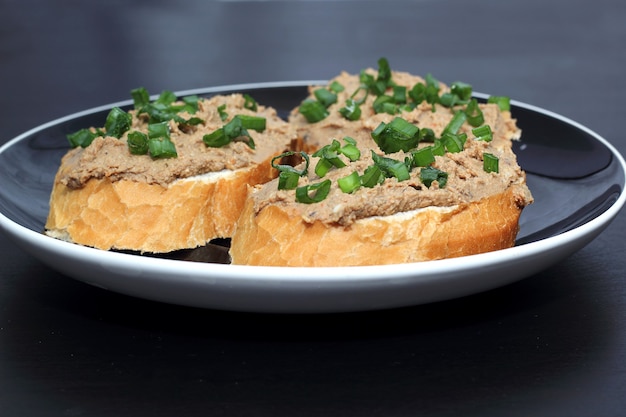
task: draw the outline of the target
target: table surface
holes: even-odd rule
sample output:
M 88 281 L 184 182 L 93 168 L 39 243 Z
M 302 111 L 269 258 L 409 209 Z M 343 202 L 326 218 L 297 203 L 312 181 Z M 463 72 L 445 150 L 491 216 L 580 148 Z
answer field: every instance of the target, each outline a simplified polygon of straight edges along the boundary
M 586 247 L 539 274 L 502 288 L 454 300 L 387 311 L 314 315 L 274 315 L 205 310 L 147 301 L 96 288 L 57 273 L 14 246 L 4 235 L 0 236 L 0 415 L 5 416 L 321 416 L 617 416 L 626 414 L 626 259 L 623 255 L 626 215 L 622 211 L 607 230 Z M 466 81 L 478 91 L 505 95 L 567 116 L 599 133 L 625 155 L 624 114 L 626 46 L 626 2 L 619 0 L 495 0 L 385 1 L 145 1 L 7 0 L 0 3 L 0 144 L 41 123 L 81 110 L 126 99 L 131 89 L 142 85 L 152 92 L 254 82 L 328 79 L 344 69 L 353 72 L 376 64 L 378 57 L 386 56 L 394 69 L 433 75 L 445 82 Z

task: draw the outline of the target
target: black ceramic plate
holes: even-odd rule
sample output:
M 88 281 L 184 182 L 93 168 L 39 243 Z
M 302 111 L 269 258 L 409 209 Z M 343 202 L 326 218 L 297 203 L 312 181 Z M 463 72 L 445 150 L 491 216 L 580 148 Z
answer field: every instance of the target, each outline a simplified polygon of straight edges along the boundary
M 0 227 L 27 251 L 52 267 L 76 279 L 126 294 L 167 302 L 193 306 L 248 311 L 303 312 L 352 311 L 406 306 L 463 296 L 503 285 L 528 276 L 564 258 L 585 245 L 606 228 L 624 204 L 625 163 L 622 157 L 608 142 L 578 123 L 543 109 L 513 101 L 512 112 L 523 132 L 522 138 L 514 148 L 536 202 L 522 213 L 517 243 L 514 248 L 461 258 L 415 264 L 363 267 L 311 268 L 246 267 L 226 264 L 223 247 L 214 248 L 210 245 L 198 251 L 176 254 L 167 259 L 96 250 L 56 240 L 41 234 L 48 211 L 48 200 L 54 176 L 62 156 L 68 149 L 66 134 L 88 126 L 102 126 L 111 106 L 130 106 L 130 100 L 85 111 L 56 120 L 26 132 L 0 148 Z M 249 93 L 259 102 L 276 108 L 283 117 L 307 95 L 306 85 L 319 82 L 306 81 L 291 83 L 268 83 L 219 87 L 178 92 L 179 97 L 190 94 L 209 95 L 233 92 Z M 190 262 L 194 258 L 210 262 Z

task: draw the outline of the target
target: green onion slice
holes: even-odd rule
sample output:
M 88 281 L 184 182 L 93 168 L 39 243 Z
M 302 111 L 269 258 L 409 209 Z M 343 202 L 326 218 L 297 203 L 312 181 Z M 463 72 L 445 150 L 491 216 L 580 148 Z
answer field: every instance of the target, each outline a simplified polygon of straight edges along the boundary
M 433 153 L 433 146 L 429 146 L 414 151 L 411 153 L 412 159 L 412 166 L 421 167 L 429 166 L 431 164 L 435 161 L 435 157 Z
M 149 94 L 145 88 L 142 87 L 131 90 L 131 96 L 133 99 L 135 109 L 140 109 L 145 106 L 149 104 L 150 100 Z
M 258 104 L 256 100 L 251 96 L 248 94 L 243 94 L 244 100 L 244 108 L 245 108 L 252 111 L 257 111 L 258 109 Z
M 383 173 L 380 168 L 376 165 L 372 165 L 365 169 L 364 174 L 360 177 L 361 185 L 365 187 L 371 188 L 375 186 L 384 182 L 385 178 Z
M 432 146 L 432 151 L 433 155 L 438 156 L 442 156 L 444 155 L 446 150 L 445 147 L 444 141 L 440 139 L 437 139 Z
M 447 182 L 448 177 L 447 173 L 438 169 L 428 166 L 430 167 L 425 167 L 420 170 L 420 180 L 426 187 L 431 188 L 432 182 L 437 181 L 440 188 L 444 188 Z
M 369 91 L 367 87 L 367 86 L 362 85 L 349 97 L 358 105 L 364 103 L 369 95 Z M 359 98 L 356 97 L 360 94 L 359 93 L 363 96 Z
M 266 128 L 266 118 L 258 116 L 242 115 L 236 115 L 233 119 L 239 119 L 243 128 L 248 129 L 254 130 L 258 132 L 263 132 Z
M 490 126 L 488 125 L 482 125 L 482 126 L 472 129 L 472 132 L 478 141 L 479 140 L 488 142 L 492 141 L 493 137 L 492 131 Z
M 224 128 L 220 128 L 215 131 L 211 133 L 203 135 L 203 141 L 207 147 L 222 147 L 227 145 L 231 142 L 231 138 L 227 137 L 224 132 Z
M 389 85 L 392 75 L 389 63 L 387 59 L 383 57 L 378 60 L 378 72 L 377 81 L 381 81 L 385 82 L 386 85 Z
M 459 131 L 461 127 L 466 120 L 467 116 L 465 112 L 461 111 L 457 111 L 449 122 L 444 129 L 443 133 L 449 132 L 455 134 Z
M 394 100 L 393 96 L 388 96 L 383 94 L 378 96 L 373 103 L 373 108 L 376 113 L 385 113 L 393 115 L 398 113 L 398 107 Z
M 163 137 L 156 138 L 148 139 L 148 146 L 150 154 L 152 158 L 168 158 L 177 157 L 177 154 L 174 143 L 168 139 Z
M 407 151 L 416 147 L 419 142 L 419 128 L 400 117 L 395 117 L 390 123 L 386 124 L 382 121 L 379 125 L 371 134 L 372 137 L 382 151 L 386 153 L 394 153 L 400 151 Z
M 447 132 L 445 132 L 442 137 L 443 144 L 444 144 L 447 151 L 451 153 L 457 153 L 463 151 L 465 143 L 467 136 L 465 133 L 454 134 Z
M 106 119 L 105 126 L 106 134 L 114 137 L 119 138 L 128 130 L 130 129 L 132 121 L 132 116 L 128 113 L 118 107 L 113 107 L 109 113 Z
M 349 160 L 353 162 L 359 159 L 361 155 L 361 153 L 357 146 L 356 140 L 351 137 L 346 136 L 342 139 L 347 143 L 339 149 L 339 152 L 346 156 Z
M 329 90 L 323 88 L 319 88 L 313 93 L 317 100 L 319 102 L 325 107 L 327 108 L 331 105 L 337 102 L 337 95 Z
M 294 189 L 297 187 L 299 178 L 307 174 L 310 161 L 308 154 L 304 152 L 299 152 L 289 151 L 274 157 L 271 161 L 271 166 L 279 171 L 278 189 Z M 286 157 L 292 156 L 298 154 L 305 160 L 305 165 L 303 169 L 299 170 L 290 165 L 284 164 L 276 164 L 275 161 L 280 160 Z
M 329 114 L 325 106 L 318 101 L 310 99 L 305 99 L 301 104 L 299 108 L 299 112 L 304 116 L 309 123 L 315 123 L 320 121 L 326 118 Z
M 315 172 L 320 178 L 324 177 L 327 173 L 333 166 L 339 168 L 346 166 L 346 164 L 339 158 L 340 148 L 341 144 L 337 140 L 333 140 L 332 143 L 321 148 L 313 154 L 314 157 L 318 157 L 320 158 L 315 168 Z
M 169 139 L 170 137 L 169 122 L 162 122 L 158 123 L 148 124 L 148 138 L 152 139 L 153 138 L 165 138 Z
M 136 155 L 143 155 L 147 154 L 149 150 L 148 143 L 148 136 L 141 132 L 136 131 L 128 132 L 127 141 L 127 145 L 131 154 Z
M 349 120 L 354 121 L 359 119 L 361 115 L 361 110 L 359 104 L 355 100 L 351 99 L 346 99 L 345 106 L 339 109 L 339 113 L 345 118 Z
M 498 173 L 499 171 L 499 158 L 496 156 L 490 153 L 483 153 L 483 167 L 484 171 L 489 173 L 492 172 Z
M 102 135 L 85 128 L 75 132 L 67 135 L 68 142 L 72 148 L 79 147 L 85 148 L 90 145 L 95 138 Z
M 224 121 L 228 118 L 228 114 L 226 111 L 226 104 L 224 104 L 219 106 L 218 106 L 217 110 L 221 120 Z
M 330 85 L 329 86 L 329 90 L 335 93 L 339 93 L 344 91 L 345 89 L 345 88 L 342 84 L 337 81 L 332 81 Z
M 407 180 L 410 178 L 409 170 L 405 163 L 394 159 L 381 156 L 377 155 L 374 151 L 371 151 L 372 156 L 374 163 L 382 172 L 384 176 L 388 178 L 395 177 L 398 181 L 402 181 Z
M 233 119 L 222 127 L 213 132 L 203 135 L 203 141 L 207 147 L 223 147 L 234 141 L 244 141 L 251 149 L 255 149 L 255 143 L 251 135 L 249 134 L 248 129 L 254 130 L 260 132 L 264 131 L 266 127 L 266 119 L 262 117 L 245 115 L 235 115 Z
M 344 193 L 352 193 L 356 191 L 361 185 L 361 180 L 358 172 L 354 171 L 349 175 L 341 178 L 337 181 L 340 188 Z
M 321 182 L 304 186 L 296 188 L 296 201 L 301 203 L 308 204 L 317 203 L 322 201 L 328 196 L 331 186 L 331 180 L 325 180 Z
M 510 111 L 510 98 L 506 96 L 490 96 L 487 101 L 489 103 L 497 104 L 500 110 L 503 111 Z
M 458 97 L 461 102 L 466 102 L 471 99 L 472 89 L 472 85 L 462 82 L 458 81 L 451 84 L 450 91 L 453 94 Z
M 484 122 L 484 118 L 482 110 L 480 108 L 476 99 L 472 99 L 468 104 L 465 110 L 466 117 L 467 121 L 471 126 L 476 127 L 481 126 Z

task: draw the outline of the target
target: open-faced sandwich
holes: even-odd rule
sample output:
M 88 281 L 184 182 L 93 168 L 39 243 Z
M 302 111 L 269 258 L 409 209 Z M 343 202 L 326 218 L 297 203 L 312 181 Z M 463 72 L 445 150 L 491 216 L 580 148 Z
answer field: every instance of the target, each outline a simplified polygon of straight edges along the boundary
M 67 136 L 73 148 L 64 157 L 55 178 L 45 230 L 47 235 L 79 244 L 106 250 L 112 249 L 159 253 L 202 246 L 212 239 L 231 236 L 235 222 L 244 204 L 248 186 L 267 182 L 277 175 L 269 163 L 276 155 L 299 148 L 297 137 L 290 125 L 278 117 L 274 109 L 260 105 L 248 95 L 236 94 L 205 99 L 194 96 L 179 99 L 167 90 L 152 101 L 144 88 L 131 91 L 135 107 L 127 111 L 117 107 L 111 110 L 103 128 L 86 128 Z
M 290 121 L 314 152 L 299 152 L 303 162 L 294 167 L 280 163 L 278 157 L 272 164 L 281 174 L 277 179 L 252 189 L 232 238 L 230 252 L 233 264 L 288 266 L 336 266 L 369 265 L 413 262 L 465 256 L 514 246 L 521 210 L 532 202 L 532 197 L 512 149 L 512 140 L 518 139 L 521 133 L 511 115 L 507 97 L 493 97 L 481 104 L 472 95 L 471 85 L 458 82 L 446 87 L 431 76 L 422 78 L 390 70 L 387 61 L 381 58 L 378 71 L 367 69 L 356 75 L 343 73 L 323 87 L 312 85 L 310 97 L 291 113 Z

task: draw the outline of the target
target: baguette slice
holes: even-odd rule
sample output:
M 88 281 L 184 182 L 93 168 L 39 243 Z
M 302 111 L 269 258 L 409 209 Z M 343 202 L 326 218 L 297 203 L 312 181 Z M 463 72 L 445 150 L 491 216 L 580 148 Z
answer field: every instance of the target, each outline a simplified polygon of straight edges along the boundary
M 46 234 L 59 239 L 104 250 L 117 249 L 156 253 L 163 253 L 186 248 L 194 248 L 205 244 L 211 239 L 231 236 L 234 224 L 244 204 L 247 185 L 270 181 L 276 175 L 271 171 L 269 159 L 263 163 L 242 169 L 198 176 L 176 181 L 167 186 L 128 180 L 92 179 L 81 189 L 71 189 L 59 182 L 55 182 L 50 201 L 50 211 L 46 226 Z
M 259 106 L 255 112 L 245 107 L 245 99 L 240 93 L 227 96 L 217 96 L 198 102 L 199 110 L 193 115 L 203 119 L 203 124 L 195 128 L 181 127 L 170 120 L 171 140 L 175 143 L 178 155 L 174 158 L 154 159 L 147 155 L 131 155 L 126 144 L 128 132 L 119 139 L 111 137 L 98 137 L 86 148 L 74 148 L 64 156 L 56 176 L 50 198 L 50 208 L 44 232 L 49 236 L 82 245 L 105 250 L 113 249 L 153 253 L 164 253 L 182 249 L 191 249 L 205 244 L 212 239 L 230 237 L 236 220 L 243 207 L 249 185 L 262 184 L 275 178 L 277 174 L 270 164 L 273 157 L 286 151 L 300 149 L 301 142 L 291 127 L 271 107 Z M 238 114 L 260 116 L 266 118 L 266 129 L 262 132 L 250 132 L 256 143 L 255 150 L 240 140 L 219 148 L 206 147 L 202 135 L 215 131 Z M 132 130 L 145 131 L 148 122 L 131 110 L 133 118 Z M 229 119 L 223 119 L 225 111 Z
M 317 149 L 348 136 L 358 145 L 362 155 L 358 161 L 343 160 L 345 167 L 331 168 L 321 179 L 311 172 L 318 161 L 312 156 L 308 174 L 299 180 L 298 187 L 330 181 L 330 191 L 322 201 L 310 204 L 298 203 L 293 190 L 279 190 L 276 181 L 252 189 L 231 240 L 230 256 L 233 264 L 307 267 L 379 265 L 426 261 L 464 256 L 513 247 L 519 229 L 518 222 L 523 208 L 533 201 L 525 176 L 512 150 L 512 140 L 520 139 L 521 133 L 509 110 L 502 110 L 495 104 L 479 104 L 483 118 L 482 124 L 488 125 L 493 134 L 487 141 L 477 138 L 471 125 L 465 121 L 454 129 L 466 138 L 461 149 L 449 149 L 447 143 L 445 153 L 433 153 L 434 161 L 428 166 L 445 174 L 445 179 L 433 181 L 421 177 L 422 168 L 412 167 L 408 179 L 388 178 L 373 187 L 363 186 L 351 193 L 343 193 L 337 185 L 339 180 L 355 173 L 362 177 L 373 162 L 373 154 L 405 163 L 412 157 L 409 151 L 383 151 L 373 139 L 372 132 L 398 116 L 421 129 L 429 127 L 439 139 L 462 106 L 448 107 L 423 101 L 410 108 L 392 114 L 374 111 L 375 94 L 368 94 L 360 106 L 362 115 L 356 120 L 346 120 L 339 111 L 363 84 L 360 75 L 343 72 L 331 81 L 344 87 L 322 120 L 311 122 L 295 107 L 288 119 L 311 149 Z M 392 71 L 393 85 L 410 88 L 426 80 L 408 73 Z M 498 173 L 485 170 L 484 160 L 487 154 L 498 159 Z M 309 100 L 315 100 L 315 93 L 321 86 L 311 86 Z M 365 69 L 374 79 L 380 75 L 373 69 Z M 427 148 L 431 144 L 426 141 L 418 143 L 419 148 Z M 441 84 L 440 94 L 451 90 Z M 387 96 L 392 94 L 389 84 L 386 90 Z
M 364 266 L 416 262 L 457 257 L 493 251 L 514 246 L 518 228 L 519 217 L 525 204 L 524 190 L 517 186 L 513 186 L 503 192 L 476 201 L 448 207 L 431 207 L 385 216 L 377 216 L 357 220 L 348 227 L 328 224 L 320 221 L 306 222 L 302 217 L 287 210 L 278 205 L 268 205 L 255 215 L 254 200 L 247 201 L 231 243 L 230 255 L 233 264 L 318 267 L 327 266 Z

